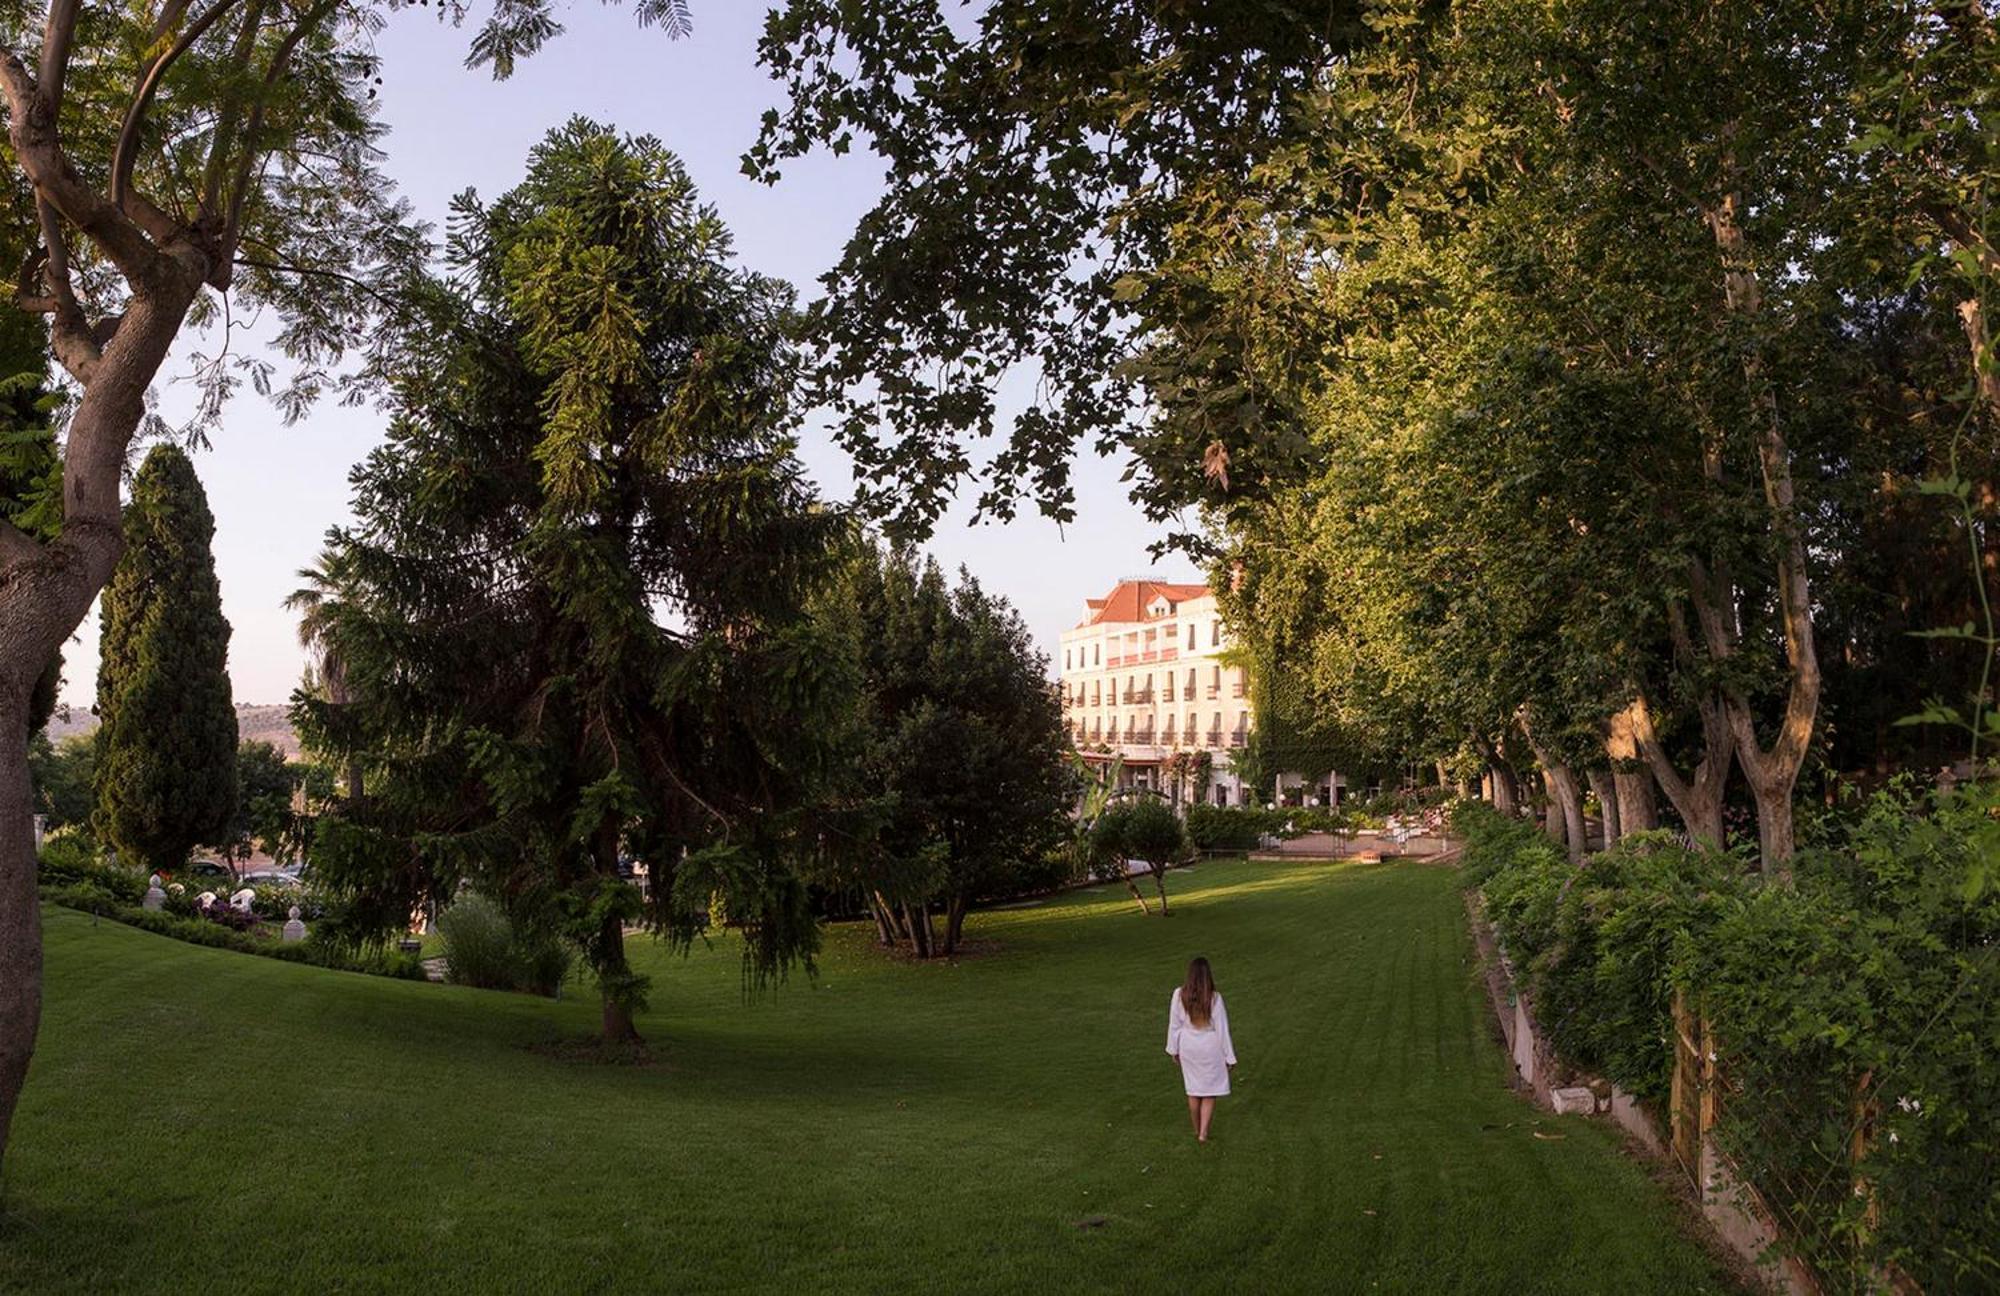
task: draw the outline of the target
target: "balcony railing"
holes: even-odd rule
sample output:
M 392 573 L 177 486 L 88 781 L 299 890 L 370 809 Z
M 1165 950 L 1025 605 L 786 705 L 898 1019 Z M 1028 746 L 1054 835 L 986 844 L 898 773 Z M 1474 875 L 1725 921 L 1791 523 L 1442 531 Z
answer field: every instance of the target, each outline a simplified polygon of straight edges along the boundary
M 1222 745 L 1222 734 L 1220 730 L 1212 730 L 1207 733 L 1205 741 L 1205 745 L 1211 747 L 1218 747 Z
M 1196 685 L 1187 685 L 1183 691 L 1183 699 L 1187 701 L 1192 701 L 1196 699 L 1197 693 Z
M 1236 698 L 1242 698 L 1246 696 L 1247 692 L 1246 684 L 1238 683 L 1232 686 L 1232 696 Z
M 1230 746 L 1234 748 L 1245 746 L 1247 736 L 1245 732 L 1241 731 L 1235 731 L 1230 736 Z
M 1207 688 L 1207 696 L 1210 700 L 1220 698 L 1220 686 L 1211 684 Z

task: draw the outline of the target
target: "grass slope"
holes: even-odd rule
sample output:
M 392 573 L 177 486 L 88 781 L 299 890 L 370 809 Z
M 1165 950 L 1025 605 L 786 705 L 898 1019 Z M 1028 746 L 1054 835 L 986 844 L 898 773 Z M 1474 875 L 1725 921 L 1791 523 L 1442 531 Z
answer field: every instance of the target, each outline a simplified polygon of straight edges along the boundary
M 1505 1061 L 1484 1017 L 1453 874 L 1434 868 L 1220 863 L 1177 876 L 1173 919 L 1144 918 L 1109 890 L 974 917 L 969 934 L 986 952 L 950 967 L 885 960 L 854 926 L 831 931 L 819 979 L 746 1004 L 732 943 L 681 961 L 645 946 L 656 1010 L 640 1022 L 662 1059 L 650 1068 L 577 1064 L 529 1047 L 591 1030 L 596 1007 L 327 972 L 197 948 L 67 911 L 48 911 L 49 996 L 40 1049 L 15 1129 L 0 1234 L 0 1287 L 25 1290 L 671 1290 L 1696 1292 L 1727 1283 L 1677 1229 L 1672 1205 L 1601 1125 L 1538 1115 L 1505 1089 Z M 1214 960 L 1243 1064 L 1206 1148 L 1188 1137 L 1177 1071 L 1162 1051 L 1168 991 L 1193 952 Z

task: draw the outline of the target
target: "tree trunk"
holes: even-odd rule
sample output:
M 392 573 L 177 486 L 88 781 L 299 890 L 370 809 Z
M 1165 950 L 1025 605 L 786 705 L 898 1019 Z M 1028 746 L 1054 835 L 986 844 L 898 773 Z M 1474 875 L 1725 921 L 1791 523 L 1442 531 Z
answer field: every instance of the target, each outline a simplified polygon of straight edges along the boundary
M 1621 813 L 1610 770 L 1599 767 L 1592 767 L 1586 771 L 1586 779 L 1590 789 L 1600 805 L 1603 848 L 1608 849 L 1622 837 Z
M 1626 769 L 1614 767 L 1611 776 L 1618 805 L 1619 830 L 1621 838 L 1649 831 L 1657 827 L 1657 812 L 1653 791 L 1653 776 L 1646 767 L 1641 765 Z
M 1143 894 L 1128 872 L 1126 882 L 1129 891 L 1145 915 L 1150 916 L 1151 911 Z
M 1571 768 L 1538 740 L 1531 724 L 1529 708 L 1523 706 L 1519 715 L 1522 730 L 1544 771 L 1551 795 L 1545 827 L 1552 839 L 1565 844 L 1568 857 L 1572 864 L 1581 865 L 1588 849 L 1579 784 Z
M 27 689 L 17 680 L 0 680 L 0 1153 L 24 1084 L 39 1026 L 42 978 L 42 945 L 32 826 L 32 794 L 27 759 Z
M 948 958 L 957 952 L 961 941 L 963 925 L 969 906 L 969 899 L 963 892 L 951 895 L 947 903 L 945 931 L 941 953 Z
M 41 544 L 0 521 L 0 785 L 0 907 L 0 1091 L 0 1157 L 39 1026 L 41 948 L 30 798 L 26 788 L 27 701 L 34 682 L 81 622 L 115 566 L 122 547 L 120 487 L 131 439 L 145 411 L 145 393 L 165 358 L 201 280 L 162 270 L 159 279 L 131 298 L 111 343 L 90 369 L 64 438 L 64 524 L 58 539 Z M 53 122 L 34 123 L 10 117 L 9 131 L 24 166 L 40 132 L 52 132 Z
M 928 908 L 928 901 L 912 907 L 908 904 L 903 905 L 903 916 L 913 956 L 919 959 L 928 959 L 933 956 L 935 949 L 934 933 Z
M 868 908 L 877 928 L 878 945 L 884 948 L 891 948 L 897 943 L 898 937 L 891 910 L 878 892 L 871 892 L 867 900 Z
M 1756 448 L 1770 528 L 1779 541 L 1776 567 L 1777 595 L 1789 675 L 1785 709 L 1770 749 L 1761 747 L 1748 701 L 1734 692 L 1725 693 L 1726 713 L 1737 756 L 1758 805 L 1764 868 L 1786 873 L 1793 846 L 1791 797 L 1814 730 L 1822 682 L 1817 656 L 1803 528 L 1795 500 L 1788 443 L 1774 388 L 1753 331 L 1741 354 L 1741 364 L 1753 411 L 1752 437 Z M 1724 268 L 1724 301 L 1730 312 L 1752 321 L 1761 313 L 1761 290 L 1753 252 L 1739 220 L 1740 195 L 1731 191 L 1706 212 Z M 1717 598 L 1735 599 L 1727 587 L 1710 592 L 1709 608 L 1718 614 Z M 1723 647 L 1711 633 L 1711 651 Z M 1733 651 L 1733 636 L 1723 640 Z
M 1496 759 L 1490 764 L 1493 792 L 1493 804 L 1498 811 L 1511 818 L 1518 813 L 1518 788 L 1512 769 Z
M 1581 865 L 1589 849 L 1580 788 L 1573 772 L 1566 764 L 1558 763 L 1549 771 L 1555 800 L 1564 827 L 1567 856 L 1572 864 Z
M 604 1043 L 637 1043 L 640 1039 L 628 1004 L 607 995 L 602 1000 L 602 1038 Z M 609 915 L 603 921 L 599 937 L 600 967 L 622 971 L 629 970 L 624 953 L 623 920 L 615 915 Z
M 1168 916 L 1168 901 L 1167 894 L 1164 884 L 1165 870 L 1164 866 L 1152 866 L 1151 870 L 1155 886 L 1158 894 L 1162 917 Z
M 1725 844 L 1722 817 L 1723 797 L 1734 753 L 1720 699 L 1710 695 L 1698 703 L 1703 732 L 1703 753 L 1691 778 L 1683 778 L 1666 751 L 1652 722 L 1650 710 L 1642 696 L 1628 706 L 1634 739 L 1659 786 L 1682 819 L 1691 838 L 1719 849 Z

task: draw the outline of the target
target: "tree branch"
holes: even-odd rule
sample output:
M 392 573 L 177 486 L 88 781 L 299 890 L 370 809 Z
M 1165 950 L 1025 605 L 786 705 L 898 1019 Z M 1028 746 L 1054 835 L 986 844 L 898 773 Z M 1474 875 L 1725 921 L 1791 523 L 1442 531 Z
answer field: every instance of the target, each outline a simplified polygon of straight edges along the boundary
M 227 158 L 234 141 L 243 110 L 240 96 L 231 94 L 221 106 L 212 132 L 208 158 L 204 166 L 202 188 L 198 201 L 198 221 L 210 224 L 217 215 Z M 248 67 L 254 54 L 264 9 L 264 0 L 251 0 L 231 50 L 231 60 L 237 72 Z
M 36 205 L 43 239 L 41 274 L 49 290 L 47 308 L 51 318 L 51 347 L 58 361 L 79 383 L 88 384 L 102 356 L 102 349 L 75 295 L 65 235 L 54 207 L 47 199 L 38 197 Z
M 0 518 L 0 571 L 38 560 L 45 556 L 44 546 L 4 518 Z
M 93 240 L 134 286 L 152 282 L 161 267 L 161 254 L 136 224 L 81 179 L 60 146 L 54 115 L 24 64 L 12 50 L 0 48 L 0 92 L 6 100 L 9 138 L 22 171 L 41 198 Z
M 396 305 L 393 299 L 365 281 L 345 272 L 318 267 L 294 265 L 251 257 L 236 257 L 235 264 L 265 270 L 276 273 L 328 278 L 343 282 L 362 291 L 386 307 Z
M 110 174 L 109 191 L 111 203 L 123 211 L 132 164 L 137 151 L 143 119 L 160 82 L 169 68 L 226 12 L 235 4 L 237 0 L 217 0 L 187 27 L 171 48 L 147 67 L 124 118 L 113 156 Z
M 238 260 L 235 254 L 241 240 L 241 221 L 258 154 L 257 142 L 263 126 L 270 93 L 282 76 L 292 55 L 308 34 L 331 15 L 339 0 L 320 0 L 287 35 L 274 53 L 265 73 L 263 86 L 242 133 L 242 149 L 221 232 L 222 260 L 221 272 L 227 274 Z
M 52 122 L 58 118 L 63 96 L 66 73 L 81 5 L 79 0 L 52 0 L 45 25 L 38 80 Z

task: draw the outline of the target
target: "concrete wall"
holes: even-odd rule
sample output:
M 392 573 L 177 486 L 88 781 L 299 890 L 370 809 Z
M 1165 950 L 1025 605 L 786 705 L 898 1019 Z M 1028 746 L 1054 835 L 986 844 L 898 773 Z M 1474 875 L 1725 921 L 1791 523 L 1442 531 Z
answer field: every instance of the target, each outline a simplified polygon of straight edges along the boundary
M 1666 1157 L 1668 1141 L 1658 1122 L 1630 1095 L 1617 1086 L 1582 1075 L 1564 1065 L 1537 1026 L 1530 997 L 1520 988 L 1513 968 L 1473 895 L 1467 898 L 1468 914 L 1494 1010 L 1515 1069 L 1517 1086 L 1547 1111 L 1576 1111 L 1580 1092 L 1592 1095 L 1586 1111 L 1615 1121 L 1655 1157 Z M 1772 1257 L 1779 1233 L 1752 1191 L 1740 1181 L 1711 1136 L 1703 1136 L 1697 1189 L 1700 1209 L 1716 1238 L 1751 1264 L 1770 1290 L 1800 1296 L 1813 1296 L 1819 1288 L 1796 1260 Z

